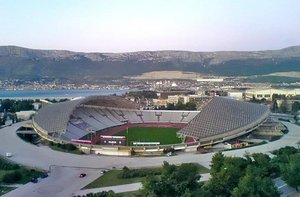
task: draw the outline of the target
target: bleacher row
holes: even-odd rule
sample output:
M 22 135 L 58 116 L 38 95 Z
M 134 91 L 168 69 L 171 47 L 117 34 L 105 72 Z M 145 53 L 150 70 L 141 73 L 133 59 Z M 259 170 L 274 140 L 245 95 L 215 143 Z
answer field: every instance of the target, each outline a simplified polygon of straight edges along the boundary
M 63 135 L 62 133 L 62 138 L 75 139 L 79 139 L 88 134 L 98 132 L 102 130 L 127 124 L 155 123 L 184 123 L 186 124 L 192 120 L 199 112 L 197 111 L 179 111 L 157 110 L 138 110 L 128 109 L 106 108 L 80 106 L 75 109 L 72 114 L 67 126 L 67 130 Z
M 188 136 L 192 136 L 199 139 L 222 134 L 225 134 L 236 129 L 244 127 L 248 125 L 250 126 L 252 123 L 263 118 L 269 114 L 269 110 L 267 106 L 263 105 L 256 104 L 238 101 L 233 100 L 224 98 L 214 97 L 209 104 L 205 106 L 199 114 L 184 128 L 179 131 L 182 135 Z

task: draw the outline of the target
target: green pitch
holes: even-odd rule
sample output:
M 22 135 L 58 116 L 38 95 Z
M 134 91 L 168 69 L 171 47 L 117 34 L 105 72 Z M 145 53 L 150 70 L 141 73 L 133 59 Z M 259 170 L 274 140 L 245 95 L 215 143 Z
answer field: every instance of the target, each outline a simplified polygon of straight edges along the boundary
M 132 145 L 132 142 L 160 142 L 161 145 L 168 144 L 177 144 L 182 142 L 181 138 L 178 138 L 176 133 L 180 129 L 176 128 L 160 128 L 150 127 L 140 128 L 136 127 L 138 128 L 128 128 L 128 133 L 126 130 L 121 132 L 116 135 L 121 136 L 126 136 L 128 143 L 128 145 Z

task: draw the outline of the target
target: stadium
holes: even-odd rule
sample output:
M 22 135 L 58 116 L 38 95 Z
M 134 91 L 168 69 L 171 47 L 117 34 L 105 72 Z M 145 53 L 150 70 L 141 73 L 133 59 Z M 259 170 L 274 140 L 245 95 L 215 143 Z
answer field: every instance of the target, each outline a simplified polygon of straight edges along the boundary
M 205 98 L 200 106 L 198 111 L 150 110 L 142 110 L 138 104 L 118 96 L 90 96 L 60 103 L 48 105 L 40 109 L 33 119 L 34 130 L 43 138 L 49 141 L 60 143 L 72 143 L 79 147 L 82 151 L 94 154 L 117 155 L 130 155 L 133 153 L 145 153 L 162 152 L 167 149 L 190 151 L 197 150 L 197 148 L 215 144 L 233 139 L 246 134 L 252 131 L 261 125 L 269 117 L 270 113 L 268 106 L 233 100 L 221 97 L 213 97 Z

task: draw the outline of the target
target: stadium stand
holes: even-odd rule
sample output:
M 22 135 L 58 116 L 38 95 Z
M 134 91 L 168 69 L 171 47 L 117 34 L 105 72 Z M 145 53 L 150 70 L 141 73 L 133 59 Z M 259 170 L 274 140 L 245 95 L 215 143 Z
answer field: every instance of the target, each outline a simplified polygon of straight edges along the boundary
M 179 134 L 189 139 L 188 142 L 220 141 L 228 139 L 249 132 L 265 121 L 270 113 L 267 106 L 233 100 L 220 97 L 207 98 L 200 100 L 201 106 L 200 111 L 184 111 L 152 110 L 140 110 L 137 104 L 117 96 L 92 96 L 90 97 L 49 105 L 39 110 L 33 120 L 33 124 L 38 133 L 44 136 L 50 136 L 64 140 L 81 139 L 86 139 L 92 133 L 97 137 L 103 134 L 108 135 L 113 135 L 129 127 L 173 127 L 180 128 Z
M 214 97 L 202 110 L 201 112 L 197 114 L 195 118 L 191 120 L 189 124 L 178 132 L 185 136 L 191 136 L 199 140 L 203 140 L 214 139 L 208 137 L 213 137 L 217 139 L 225 137 L 231 134 L 238 133 L 250 129 L 254 127 L 262 122 L 269 116 L 270 112 L 267 106 L 244 102 L 223 98 L 218 97 Z

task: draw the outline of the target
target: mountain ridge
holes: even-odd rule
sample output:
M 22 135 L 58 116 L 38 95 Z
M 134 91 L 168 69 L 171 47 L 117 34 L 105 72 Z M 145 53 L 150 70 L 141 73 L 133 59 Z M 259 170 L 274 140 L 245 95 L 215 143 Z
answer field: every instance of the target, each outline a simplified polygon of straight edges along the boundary
M 118 78 L 130 75 L 137 75 L 146 72 L 166 70 L 172 70 L 198 72 L 205 74 L 226 75 L 242 75 L 267 74 L 275 72 L 300 71 L 300 46 L 292 46 L 277 50 L 247 51 L 228 51 L 202 52 L 170 50 L 154 51 L 143 51 L 120 53 L 100 53 L 96 52 L 88 53 L 63 50 L 46 50 L 32 49 L 15 46 L 0 46 L 0 79 L 28 79 L 48 77 L 69 79 L 73 80 L 80 76 L 84 80 L 93 80 L 111 78 Z

